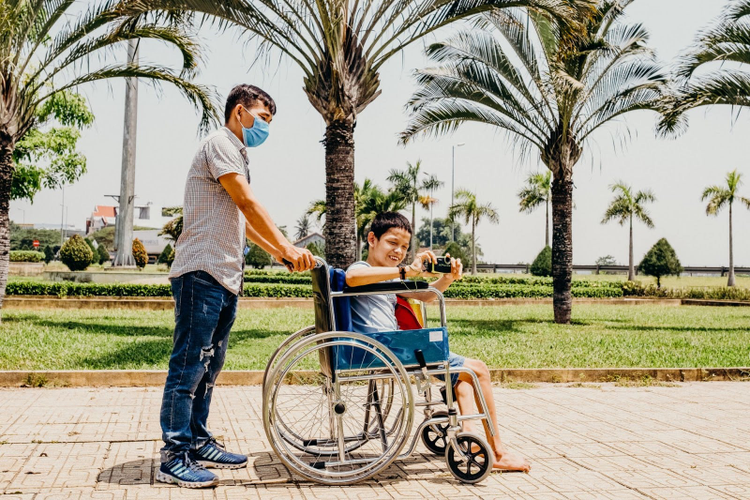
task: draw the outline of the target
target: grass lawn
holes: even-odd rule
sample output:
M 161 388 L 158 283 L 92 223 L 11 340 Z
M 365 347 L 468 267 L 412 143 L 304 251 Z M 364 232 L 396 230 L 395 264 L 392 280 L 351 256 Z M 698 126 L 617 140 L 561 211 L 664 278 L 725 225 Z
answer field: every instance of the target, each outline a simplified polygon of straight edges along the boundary
M 572 326 L 554 325 L 551 306 L 539 304 L 490 307 L 451 307 L 448 311 L 451 347 L 455 352 L 484 360 L 491 367 L 541 368 L 546 367 L 733 367 L 750 365 L 750 308 L 581 305 L 574 305 Z M 0 370 L 61 369 L 166 369 L 171 348 L 173 314 L 169 311 L 103 310 L 4 311 L 0 334 Z M 225 369 L 262 369 L 273 350 L 290 333 L 313 322 L 313 311 L 291 308 L 240 311 L 230 341 Z

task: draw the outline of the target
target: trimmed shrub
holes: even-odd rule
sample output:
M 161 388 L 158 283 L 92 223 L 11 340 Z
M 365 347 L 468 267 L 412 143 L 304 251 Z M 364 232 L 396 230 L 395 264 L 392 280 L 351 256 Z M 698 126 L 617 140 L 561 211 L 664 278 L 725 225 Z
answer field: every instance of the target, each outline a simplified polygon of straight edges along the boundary
M 269 254 L 258 245 L 254 244 L 249 244 L 249 251 L 245 258 L 246 264 L 256 269 L 261 269 L 272 264 L 273 260 L 270 254 Z
M 448 254 L 453 258 L 460 259 L 464 267 L 465 272 L 471 264 L 471 256 L 466 252 L 462 248 L 457 242 L 451 242 L 446 245 L 443 255 Z
M 93 259 L 93 252 L 80 235 L 74 235 L 65 242 L 60 250 L 60 260 L 72 271 L 78 271 L 85 270 L 91 263 Z
M 175 259 L 175 257 L 176 253 L 174 248 L 171 248 L 171 249 L 166 261 L 167 266 L 171 268 L 172 265 Z
M 660 283 L 660 278 L 664 276 L 673 275 L 678 276 L 684 270 L 674 250 L 664 237 L 662 238 L 648 251 L 641 262 L 638 267 L 639 272 L 657 278 L 657 288 L 661 288 Z
M 111 257 L 104 244 L 99 244 L 99 245 L 97 249 L 97 254 L 98 262 L 100 265 L 110 261 Z
M 552 253 L 550 247 L 546 246 L 538 255 L 530 266 L 530 273 L 535 276 L 548 277 L 552 275 Z
M 42 262 L 45 258 L 45 253 L 36 251 L 18 250 L 11 251 L 9 256 L 10 262 L 30 262 L 35 263 Z
M 44 253 L 45 257 L 44 258 L 44 262 L 48 264 L 48 263 L 54 259 L 54 252 L 52 248 L 48 245 L 44 247 Z
M 132 243 L 132 252 L 136 265 L 139 269 L 143 269 L 148 262 L 148 255 L 144 246 L 142 242 L 137 238 L 135 238 Z
M 172 246 L 169 244 L 167 244 L 159 256 L 157 260 L 158 265 L 159 264 L 166 264 L 171 267 L 171 263 L 169 260 L 170 255 L 172 252 Z
M 306 249 L 310 251 L 314 256 L 317 256 L 322 258 L 325 259 L 324 247 L 315 243 L 311 243 L 306 246 Z
M 91 249 L 92 253 L 96 255 L 97 253 L 96 247 L 94 246 L 92 241 L 88 238 L 84 238 L 84 240 L 89 247 Z

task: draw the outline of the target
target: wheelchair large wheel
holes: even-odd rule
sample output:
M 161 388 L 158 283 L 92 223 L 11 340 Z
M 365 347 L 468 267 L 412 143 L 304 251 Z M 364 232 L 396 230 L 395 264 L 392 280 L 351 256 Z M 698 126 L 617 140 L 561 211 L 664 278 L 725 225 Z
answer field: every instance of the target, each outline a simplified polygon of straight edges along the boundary
M 264 427 L 271 446 L 285 465 L 301 476 L 320 483 L 334 485 L 351 484 L 371 477 L 388 466 L 400 453 L 408 438 L 413 421 L 413 397 L 407 373 L 396 357 L 380 343 L 360 334 L 348 332 L 328 332 L 307 337 L 293 345 L 278 360 L 267 381 L 268 387 L 264 392 Z M 332 359 L 343 360 L 347 370 L 333 370 Z M 386 405 L 391 407 L 385 412 Z
M 266 395 L 268 390 L 274 386 L 273 382 L 269 380 L 283 355 L 304 338 L 315 333 L 315 326 L 309 326 L 294 333 L 285 339 L 271 356 L 265 369 L 262 390 L 263 398 L 262 402 L 264 414 L 268 411 L 267 407 L 269 399 Z M 284 430 L 284 436 L 288 443 L 299 450 L 314 455 L 331 455 L 339 453 L 333 448 L 312 445 L 305 437 L 297 435 L 284 421 L 282 416 L 278 416 L 278 423 Z M 386 419 L 393 405 L 393 397 L 394 383 L 393 379 L 378 379 L 374 381 L 382 403 L 381 410 Z M 347 447 L 347 451 L 352 451 L 360 445 L 353 442 Z M 374 419 L 371 423 L 371 432 L 375 432 L 378 422 Z
M 315 326 L 313 325 L 297 331 L 285 339 L 274 352 L 267 363 L 264 374 L 263 383 L 263 389 L 262 393 L 265 395 L 268 384 L 267 381 L 270 374 L 276 366 L 276 362 L 288 351 L 290 347 L 302 338 L 315 333 Z

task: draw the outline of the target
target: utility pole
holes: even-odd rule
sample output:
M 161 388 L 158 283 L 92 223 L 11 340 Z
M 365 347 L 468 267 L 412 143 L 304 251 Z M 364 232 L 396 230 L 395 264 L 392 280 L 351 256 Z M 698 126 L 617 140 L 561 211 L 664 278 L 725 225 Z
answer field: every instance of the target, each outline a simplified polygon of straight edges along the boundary
M 138 87 L 137 78 L 126 78 L 125 112 L 121 176 L 121 181 L 115 240 L 116 255 L 112 267 L 135 267 L 135 262 L 132 254 L 134 198 L 135 163 L 136 155 L 137 109 Z M 128 43 L 128 65 L 138 65 L 138 40 L 130 39 Z

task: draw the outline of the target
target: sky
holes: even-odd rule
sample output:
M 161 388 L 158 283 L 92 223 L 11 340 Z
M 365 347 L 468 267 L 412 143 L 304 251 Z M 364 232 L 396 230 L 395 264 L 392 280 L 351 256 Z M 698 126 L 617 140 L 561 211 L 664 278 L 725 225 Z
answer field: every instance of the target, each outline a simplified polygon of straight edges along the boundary
M 691 111 L 689 130 L 677 139 L 661 139 L 654 135 L 655 115 L 647 112 L 632 113 L 616 126 L 598 131 L 574 171 L 573 263 L 590 264 L 600 257 L 612 254 L 619 263 L 628 264 L 628 229 L 614 222 L 603 226 L 600 221 L 613 196 L 608 187 L 618 181 L 655 192 L 657 201 L 648 207 L 656 228 L 635 223 L 635 263 L 663 236 L 671 243 L 684 266 L 719 266 L 728 264 L 728 219 L 726 211 L 715 217 L 707 217 L 701 195 L 704 187 L 724 183 L 727 172 L 736 169 L 746 177 L 741 193 L 750 198 L 750 170 L 746 139 L 750 134 L 750 120 L 746 114 L 735 115 L 726 106 Z M 435 216 L 444 216 L 450 203 L 452 145 L 466 143 L 455 150 L 456 187 L 474 191 L 480 203 L 489 202 L 499 211 L 499 225 L 482 222 L 476 231 L 486 262 L 503 263 L 531 262 L 544 245 L 544 208 L 530 215 L 519 212 L 517 194 L 529 174 L 544 169 L 536 153 L 521 161 L 514 152 L 512 138 L 485 125 L 467 124 L 450 136 L 417 139 L 405 147 L 398 144 L 397 136 L 409 120 L 404 105 L 415 89 L 412 70 L 432 65 L 423 54 L 423 42 L 417 42 L 384 66 L 381 75 L 382 95 L 359 116 L 355 136 L 355 175 L 358 183 L 369 177 L 384 188 L 389 171 L 421 159 L 423 169 L 446 182 L 436 194 Z M 205 28 L 200 32 L 205 64 L 197 81 L 214 86 L 223 100 L 234 85 L 248 82 L 262 87 L 274 97 L 278 107 L 269 138 L 263 146 L 250 150 L 252 188 L 277 224 L 288 227 L 290 234 L 312 200 L 325 198 L 323 121 L 302 92 L 302 71 L 285 60 L 254 64 L 256 45 L 232 31 L 220 34 Z M 141 84 L 139 96 L 135 193 L 138 204 L 151 201 L 157 206 L 182 205 L 185 178 L 201 137 L 197 136 L 198 114 L 175 89 L 165 86 L 160 90 Z M 125 86 L 123 81 L 81 87 L 97 120 L 83 133 L 78 149 L 88 158 L 88 171 L 79 181 L 65 189 L 68 223 L 81 229 L 96 205 L 111 205 L 114 201 L 105 195 L 119 194 Z M 643 23 L 651 34 L 651 44 L 660 59 L 669 65 L 722 10 L 726 0 L 636 0 L 627 10 L 627 21 Z M 33 203 L 13 200 L 9 213 L 15 222 L 61 223 L 62 191 L 43 190 Z M 750 267 L 750 211 L 736 204 L 734 225 L 735 265 Z M 143 46 L 142 60 L 179 63 L 177 53 L 156 45 Z M 614 146 L 622 130 L 630 130 L 631 139 L 624 146 Z M 424 43 L 445 38 L 449 33 L 439 31 Z M 418 208 L 418 218 L 428 216 L 427 211 Z

